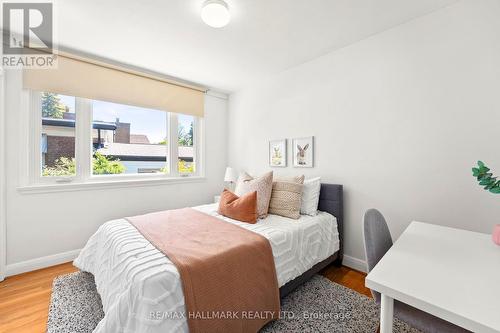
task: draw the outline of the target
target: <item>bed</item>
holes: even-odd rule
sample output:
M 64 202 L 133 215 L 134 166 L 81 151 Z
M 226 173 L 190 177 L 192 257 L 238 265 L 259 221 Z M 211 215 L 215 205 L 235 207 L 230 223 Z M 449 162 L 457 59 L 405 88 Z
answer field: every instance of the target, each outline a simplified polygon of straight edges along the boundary
M 101 297 L 105 316 L 93 332 L 142 332 L 146 333 L 167 332 L 188 332 L 187 320 L 180 315 L 185 307 L 180 276 L 176 268 L 170 260 L 153 246 L 124 218 L 104 223 L 90 239 L 73 264 L 81 270 L 94 274 L 97 289 Z M 303 216 L 297 221 L 275 215 L 271 215 L 255 224 L 249 224 L 230 219 L 217 214 L 217 204 L 213 204 L 193 207 L 197 210 L 260 234 L 267 238 L 271 244 L 281 297 L 285 296 L 322 269 L 332 263 L 341 263 L 343 248 L 342 240 L 343 222 L 343 192 L 342 185 L 322 184 L 319 205 L 320 213 L 316 216 Z

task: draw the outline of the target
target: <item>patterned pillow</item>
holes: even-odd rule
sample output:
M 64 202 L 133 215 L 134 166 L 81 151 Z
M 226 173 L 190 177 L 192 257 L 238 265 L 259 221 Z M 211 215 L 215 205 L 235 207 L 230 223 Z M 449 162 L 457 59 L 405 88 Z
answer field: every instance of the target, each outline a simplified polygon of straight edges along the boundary
M 281 179 L 273 183 L 273 191 L 272 191 L 269 209 L 269 213 L 295 219 L 300 218 L 300 213 L 302 189 L 304 179 L 304 175 L 300 177 L 295 177 L 291 179 Z
M 302 175 L 301 176 L 289 177 L 282 177 L 275 179 L 275 182 L 285 182 L 303 184 L 306 176 Z
M 235 192 L 236 195 L 241 196 L 247 193 L 255 191 L 257 192 L 257 211 L 259 218 L 264 218 L 268 215 L 269 203 L 270 199 L 272 190 L 273 178 L 273 172 L 271 171 L 257 178 L 254 178 L 245 172 L 240 175 L 237 182 Z

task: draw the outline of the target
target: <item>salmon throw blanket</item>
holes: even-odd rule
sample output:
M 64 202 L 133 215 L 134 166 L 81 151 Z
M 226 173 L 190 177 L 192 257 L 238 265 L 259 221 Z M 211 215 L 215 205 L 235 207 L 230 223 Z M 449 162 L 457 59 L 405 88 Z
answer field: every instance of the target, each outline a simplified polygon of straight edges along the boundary
M 180 274 L 184 294 L 188 324 L 191 333 L 204 332 L 256 332 L 268 322 L 278 317 L 280 309 L 279 290 L 271 246 L 266 238 L 258 234 L 190 208 L 185 208 L 126 218 L 147 240 L 168 257 L 176 266 Z

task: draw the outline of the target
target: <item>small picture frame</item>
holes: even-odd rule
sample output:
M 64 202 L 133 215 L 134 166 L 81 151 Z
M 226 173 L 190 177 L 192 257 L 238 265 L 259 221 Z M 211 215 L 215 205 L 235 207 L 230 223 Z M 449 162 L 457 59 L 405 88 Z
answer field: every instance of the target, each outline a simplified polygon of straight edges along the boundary
M 280 140 L 275 140 L 269 141 L 269 167 L 287 167 L 287 140 L 285 139 Z
M 293 148 L 293 167 L 310 168 L 314 167 L 314 137 L 294 138 L 292 142 Z

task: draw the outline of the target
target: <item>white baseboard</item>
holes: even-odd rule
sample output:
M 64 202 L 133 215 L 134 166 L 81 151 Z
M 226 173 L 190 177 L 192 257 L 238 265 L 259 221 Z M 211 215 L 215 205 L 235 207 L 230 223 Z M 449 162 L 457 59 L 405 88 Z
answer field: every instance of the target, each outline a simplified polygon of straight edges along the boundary
M 343 263 L 343 265 L 362 272 L 363 272 L 367 273 L 366 262 L 360 259 L 346 255 L 344 253 L 342 265 Z
M 12 264 L 6 266 L 6 276 L 11 276 L 52 266 L 68 262 L 73 260 L 77 257 L 81 250 L 82 249 L 79 249 L 66 252 L 38 258 Z

